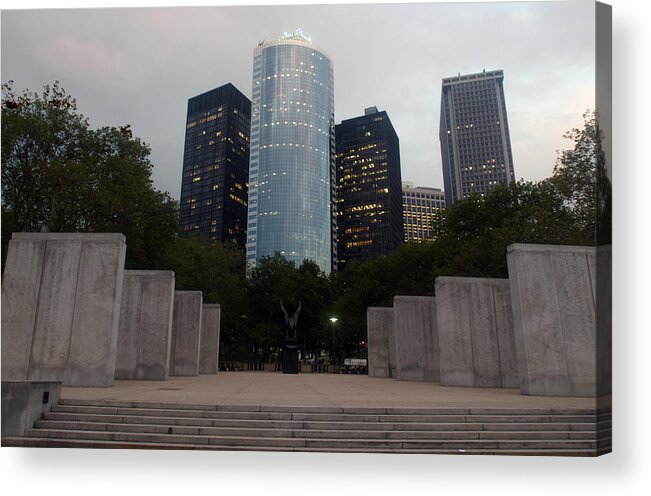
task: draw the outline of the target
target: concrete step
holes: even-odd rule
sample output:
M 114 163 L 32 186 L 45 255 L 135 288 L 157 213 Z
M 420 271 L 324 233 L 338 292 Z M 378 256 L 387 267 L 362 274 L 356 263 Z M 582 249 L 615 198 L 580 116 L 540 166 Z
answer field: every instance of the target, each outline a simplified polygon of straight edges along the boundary
M 430 431 L 326 430 L 304 429 L 250 428 L 232 427 L 210 427 L 146 424 L 131 424 L 119 423 L 42 420 L 35 423 L 35 429 L 131 432 L 204 436 L 252 437 L 277 437 L 308 438 L 389 439 L 397 440 L 416 439 L 489 439 L 514 440 L 528 439 L 549 440 L 567 439 L 582 440 L 595 440 L 595 433 L 588 431 L 501 431 L 497 432 L 460 430 Z M 609 431 L 602 434 L 609 436 Z
M 2 439 L 3 445 L 14 446 L 192 449 L 346 452 L 496 454 L 588 456 L 609 452 L 611 448 L 611 412 L 573 409 L 465 409 L 443 408 L 428 409 L 384 408 L 293 407 L 289 406 L 190 405 L 167 403 L 64 399 L 27 431 L 27 437 Z
M 58 404 L 63 405 L 96 406 L 131 408 L 141 408 L 212 411 L 286 413 L 340 413 L 374 415 L 387 414 L 430 415 L 500 415 L 504 414 L 513 415 L 595 415 L 595 410 L 590 409 L 520 408 L 413 408 L 390 407 L 386 408 L 370 407 L 343 407 L 321 406 L 272 406 L 238 405 L 220 405 L 173 403 L 134 401 L 72 399 L 62 398 Z M 610 415 L 609 410 L 602 413 Z
M 138 415 L 79 414 L 72 412 L 49 412 L 44 414 L 44 420 L 72 422 L 86 422 L 144 424 L 157 424 L 170 426 L 177 425 L 203 427 L 227 427 L 285 429 L 348 430 L 377 430 L 388 431 L 392 430 L 439 431 L 447 431 L 462 430 L 467 431 L 496 430 L 517 431 L 542 430 L 567 431 L 571 430 L 584 431 L 595 431 L 597 425 L 589 423 L 584 424 L 548 422 L 541 427 L 541 423 L 508 423 L 504 422 L 496 423 L 461 422 L 451 423 L 404 423 L 372 422 L 365 423 L 357 422 L 334 422 L 318 421 L 314 422 L 296 421 L 210 419 L 186 417 L 157 417 Z
M 356 413 L 340 413 L 334 414 L 326 413 L 278 412 L 218 411 L 190 409 L 149 408 L 104 406 L 66 405 L 53 405 L 52 412 L 68 412 L 92 414 L 120 415 L 163 416 L 190 418 L 234 419 L 243 420 L 284 420 L 334 422 L 383 422 L 398 423 L 409 422 L 432 423 L 438 422 L 449 423 L 471 422 L 482 423 L 495 423 L 502 422 L 509 423 L 522 422 L 529 423 L 550 422 L 573 423 L 595 423 L 595 416 L 585 415 L 512 415 L 501 414 L 489 415 L 446 415 L 432 414 L 428 415 L 410 414 L 402 414 L 398 415 L 388 414 L 375 415 Z
M 79 414 L 72 412 L 49 412 L 44 414 L 44 420 L 92 422 L 127 423 L 132 424 L 154 424 L 195 426 L 204 427 L 238 427 L 249 428 L 263 427 L 285 429 L 302 428 L 304 423 L 297 421 L 257 420 L 219 419 L 184 417 L 161 417 L 137 415 L 117 415 L 95 414 Z
M 64 405 L 53 405 L 52 412 L 67 412 L 97 414 L 154 416 L 166 416 L 188 418 L 200 418 L 254 420 L 292 420 L 292 413 L 288 412 L 284 413 L 262 412 L 242 412 L 194 410 L 164 409 L 125 407 L 87 406 Z
M 429 454 L 480 455 L 531 456 L 575 456 L 588 457 L 609 452 L 601 450 L 566 448 L 562 449 L 438 449 L 380 449 L 358 448 L 325 448 L 303 447 L 283 448 L 266 446 L 249 446 L 241 445 L 237 446 L 213 445 L 173 444 L 91 440 L 26 437 L 16 437 L 12 438 L 3 438 L 2 447 L 33 447 L 66 448 L 119 449 L 146 449 L 209 450 L 244 451 L 280 451 L 342 453 L 396 453 Z
M 195 410 L 217 412 L 237 412 L 260 413 L 287 413 L 298 412 L 343 413 L 344 409 L 339 407 L 319 406 L 272 406 L 238 405 L 218 405 L 198 404 L 124 401 L 114 400 L 94 400 L 66 399 L 62 398 L 58 405 L 95 406 L 121 408 L 156 409 L 187 410 Z M 353 413 L 385 413 L 385 409 L 371 408 L 359 408 L 360 412 Z
M 264 437 L 205 435 L 194 436 L 179 434 L 166 434 L 135 432 L 97 431 L 44 429 L 30 429 L 26 432 L 28 437 L 84 440 L 171 444 L 238 446 L 292 448 L 363 449 L 391 450 L 396 449 L 512 449 L 597 449 L 597 442 L 588 440 L 511 440 L 459 439 L 367 439 L 335 438 L 331 439 L 279 437 Z

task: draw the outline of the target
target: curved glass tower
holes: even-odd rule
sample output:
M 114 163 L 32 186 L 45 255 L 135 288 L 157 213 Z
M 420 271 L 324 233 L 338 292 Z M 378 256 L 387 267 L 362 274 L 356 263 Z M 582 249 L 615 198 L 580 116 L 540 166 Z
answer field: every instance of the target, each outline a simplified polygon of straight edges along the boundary
M 329 273 L 333 265 L 334 224 L 336 220 L 333 215 L 334 159 L 334 101 L 332 64 L 326 54 L 312 45 L 310 39 L 300 31 L 285 34 L 281 40 L 259 43 L 254 52 L 249 187 L 249 204 L 247 234 L 247 263 L 251 268 L 264 256 L 272 256 L 277 252 L 299 265 L 306 258 L 315 261 L 324 272 Z

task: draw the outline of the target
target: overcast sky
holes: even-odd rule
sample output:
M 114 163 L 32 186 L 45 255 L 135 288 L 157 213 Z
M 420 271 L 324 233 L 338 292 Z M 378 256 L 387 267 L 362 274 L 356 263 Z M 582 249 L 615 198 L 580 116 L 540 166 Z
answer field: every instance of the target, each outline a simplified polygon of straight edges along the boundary
M 538 180 L 551 175 L 557 150 L 572 147 L 561 135 L 572 127 L 582 126 L 582 112 L 594 108 L 594 2 L 583 1 L 543 2 L 253 7 L 219 7 L 2 11 L 1 81 L 14 80 L 16 89 L 40 90 L 43 85 L 58 80 L 77 101 L 80 111 L 88 117 L 92 127 L 131 124 L 134 134 L 151 145 L 155 186 L 179 197 L 187 99 L 230 81 L 250 99 L 253 49 L 261 39 L 278 39 L 283 32 L 301 27 L 334 63 L 336 122 L 363 114 L 364 108 L 372 105 L 387 111 L 400 138 L 402 179 L 424 186 L 443 187 L 438 135 L 441 81 L 446 76 L 496 69 L 505 70 L 504 86 L 516 175 L 517 179 Z

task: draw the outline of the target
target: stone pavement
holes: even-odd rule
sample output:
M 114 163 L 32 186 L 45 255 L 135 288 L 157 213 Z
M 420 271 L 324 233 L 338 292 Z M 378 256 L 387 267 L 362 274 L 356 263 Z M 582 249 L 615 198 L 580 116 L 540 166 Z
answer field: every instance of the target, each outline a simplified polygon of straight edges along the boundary
M 203 375 L 191 377 L 171 377 L 166 381 L 136 381 L 116 380 L 113 387 L 103 388 L 73 387 L 63 387 L 61 397 L 68 399 L 135 401 L 217 405 L 314 406 L 359 407 L 451 408 L 595 408 L 595 398 L 521 396 L 518 389 L 448 387 L 435 383 L 397 381 L 393 379 L 372 378 L 360 375 L 312 374 L 287 375 L 265 372 L 220 372 L 215 375 Z

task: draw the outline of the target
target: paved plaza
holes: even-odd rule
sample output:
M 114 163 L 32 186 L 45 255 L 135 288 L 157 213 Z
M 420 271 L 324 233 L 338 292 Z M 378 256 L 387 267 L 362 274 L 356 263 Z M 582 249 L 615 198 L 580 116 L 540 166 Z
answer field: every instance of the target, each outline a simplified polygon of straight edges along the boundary
M 60 397 L 68 399 L 140 401 L 214 405 L 317 406 L 355 407 L 451 408 L 595 408 L 595 398 L 525 396 L 520 394 L 518 389 L 472 388 L 442 386 L 436 383 L 397 381 L 393 379 L 371 378 L 361 375 L 314 374 L 285 375 L 281 373 L 257 372 L 221 372 L 215 375 L 203 375 L 192 377 L 172 377 L 166 381 L 133 381 L 117 380 L 112 388 L 64 387 Z

